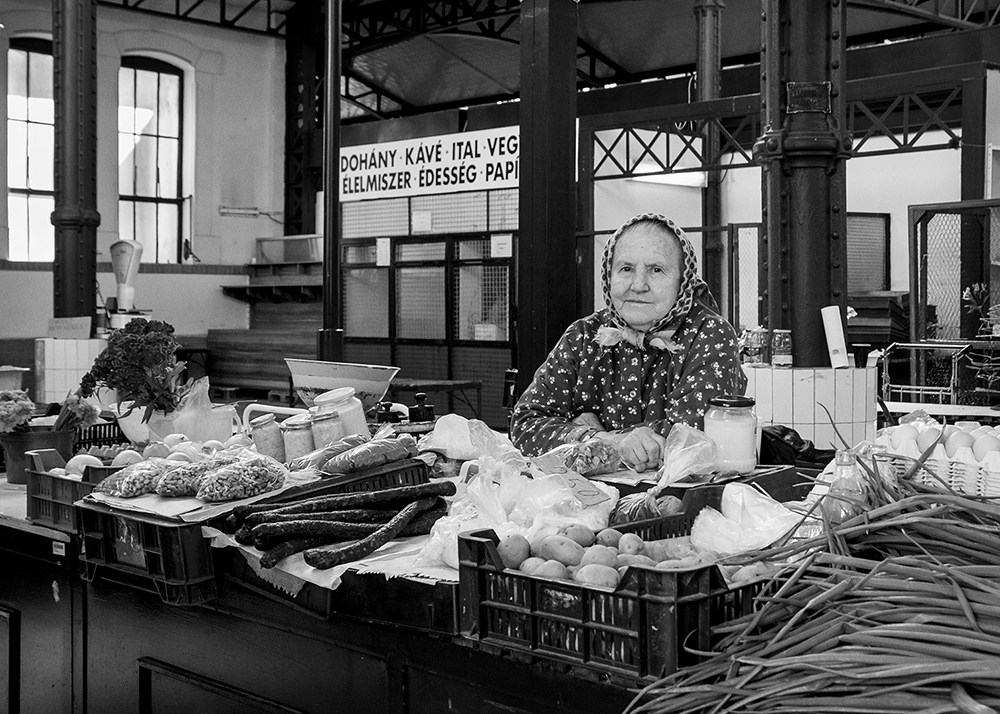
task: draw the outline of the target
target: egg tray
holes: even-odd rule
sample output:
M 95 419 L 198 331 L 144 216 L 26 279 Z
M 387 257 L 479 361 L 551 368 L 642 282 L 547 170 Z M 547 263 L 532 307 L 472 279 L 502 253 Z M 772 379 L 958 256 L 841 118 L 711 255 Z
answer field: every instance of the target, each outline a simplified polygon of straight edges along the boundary
M 1000 451 L 987 451 L 982 459 L 976 459 L 972 449 L 966 446 L 957 447 L 950 456 L 944 444 L 938 443 L 925 462 L 926 469 L 917 469 L 912 478 L 914 482 L 936 488 L 947 487 L 961 494 L 980 497 L 1000 497 Z M 890 438 L 890 431 L 885 431 L 874 442 L 888 448 L 888 462 L 897 478 L 902 477 L 911 469 L 921 453 L 914 440 L 907 439 L 893 447 Z

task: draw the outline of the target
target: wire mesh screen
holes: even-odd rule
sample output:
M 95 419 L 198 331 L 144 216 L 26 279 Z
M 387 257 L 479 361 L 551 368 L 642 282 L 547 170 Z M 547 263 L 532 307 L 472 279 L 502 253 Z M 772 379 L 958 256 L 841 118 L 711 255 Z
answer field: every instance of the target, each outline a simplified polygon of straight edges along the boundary
M 344 359 L 348 362 L 362 364 L 385 365 L 392 365 L 391 349 L 388 344 L 383 344 L 346 342 L 344 346 Z
M 408 235 L 410 231 L 409 198 L 398 198 L 342 203 L 342 234 L 345 239 L 381 236 L 397 236 Z
M 454 299 L 454 331 L 456 339 L 463 340 L 508 341 L 508 311 L 509 299 L 508 288 L 509 282 L 507 265 L 467 265 L 457 267 L 455 272 Z
M 478 380 L 482 382 L 482 413 L 479 417 L 493 428 L 504 431 L 507 429 L 507 414 L 502 405 L 504 372 L 511 366 L 511 356 L 509 348 L 456 347 L 453 351 L 453 372 L 456 379 Z M 467 416 L 472 416 L 471 406 L 458 400 L 454 400 L 455 412 Z M 468 396 L 472 398 L 471 392 Z
M 734 313 L 731 317 L 731 322 L 737 330 L 752 329 L 761 325 L 759 272 L 761 243 L 760 242 L 761 231 L 759 225 L 734 225 L 733 236 L 734 247 L 732 251 L 733 259 L 730 265 L 734 296 Z
M 936 337 L 942 339 L 953 339 L 961 337 L 961 298 L 962 288 L 960 284 L 961 266 L 961 215 L 957 213 L 936 213 L 927 223 L 926 245 L 927 257 L 926 265 L 927 305 L 935 307 L 937 320 L 935 332 L 928 327 L 929 334 L 921 337 Z
M 376 261 L 377 250 L 375 243 L 368 243 L 361 245 L 349 245 L 344 247 L 344 256 L 343 260 L 345 265 L 356 265 L 361 264 L 374 265 Z
M 516 231 L 519 226 L 519 195 L 517 189 L 505 189 L 488 192 L 489 214 L 489 221 L 488 230 L 493 231 Z
M 395 246 L 395 258 L 397 262 L 410 262 L 439 261 L 443 262 L 446 258 L 447 244 L 443 241 L 437 241 L 433 242 L 411 243 L 400 243 Z
M 889 214 L 872 215 L 856 214 L 848 214 L 846 223 L 848 272 L 847 279 L 849 293 L 887 289 L 887 273 Z
M 991 305 L 1000 302 L 1000 207 L 994 206 L 990 208 L 989 222 L 990 260 L 989 273 L 989 292 Z M 987 315 L 988 332 L 993 333 L 997 331 L 998 324 L 991 315 Z
M 344 270 L 344 335 L 350 337 L 389 337 L 389 271 L 385 268 L 357 268 Z
M 397 275 L 396 337 L 404 339 L 446 339 L 445 311 L 446 307 L 445 288 L 445 267 L 398 268 Z
M 414 228 L 414 233 L 457 233 L 483 231 L 487 229 L 487 200 L 485 191 L 429 196 L 416 196 L 411 198 L 411 210 Z

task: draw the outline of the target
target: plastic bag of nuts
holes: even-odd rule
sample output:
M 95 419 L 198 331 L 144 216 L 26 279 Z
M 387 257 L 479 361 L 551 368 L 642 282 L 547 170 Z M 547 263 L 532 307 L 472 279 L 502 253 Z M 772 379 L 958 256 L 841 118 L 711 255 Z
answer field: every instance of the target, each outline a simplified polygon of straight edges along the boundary
M 261 454 L 254 454 L 248 457 L 240 459 L 230 464 L 219 467 L 205 476 L 201 480 L 197 494 L 197 498 L 208 501 L 220 501 L 246 498 L 279 488 L 283 485 L 287 471 L 281 463 L 271 457 Z
M 127 466 L 104 479 L 94 487 L 94 491 L 116 497 L 131 498 L 155 492 L 156 484 L 160 477 L 171 469 L 176 467 L 179 463 L 160 458 L 151 458 Z
M 241 453 L 235 450 L 227 450 L 218 452 L 205 461 L 185 463 L 162 474 L 155 485 L 155 492 L 159 495 L 165 497 L 186 497 L 195 496 L 198 492 L 201 480 L 217 468 L 234 463 L 241 458 Z

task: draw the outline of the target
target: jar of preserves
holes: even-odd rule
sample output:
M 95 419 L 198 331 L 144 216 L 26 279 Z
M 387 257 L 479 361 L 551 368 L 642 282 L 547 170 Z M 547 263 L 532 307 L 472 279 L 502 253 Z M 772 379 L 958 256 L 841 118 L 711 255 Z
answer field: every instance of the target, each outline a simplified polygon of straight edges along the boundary
M 341 439 L 345 435 L 343 426 L 340 420 L 339 414 L 335 412 L 312 414 L 311 421 L 311 426 L 314 448 L 322 448 L 331 444 Z
M 286 462 L 290 462 L 313 451 L 314 448 L 310 417 L 307 413 L 287 418 L 280 426 L 283 439 Z
M 709 408 L 704 417 L 704 431 L 718 446 L 718 468 L 720 472 L 731 472 L 746 473 L 753 470 L 757 464 L 756 448 L 757 444 L 757 417 L 754 409 L 755 403 L 754 398 L 743 396 L 722 396 L 709 399 Z
M 338 413 L 345 435 L 356 434 L 369 438 L 371 436 L 361 401 L 355 395 L 355 389 L 351 387 L 343 387 L 325 392 L 315 397 L 314 402 L 317 409 L 316 415 L 333 412 Z
M 792 367 L 793 362 L 792 351 L 792 337 L 791 330 L 785 329 L 774 329 L 771 341 L 771 366 L 781 368 Z
M 250 435 L 258 452 L 274 458 L 280 462 L 285 462 L 285 452 L 283 438 L 278 424 L 273 413 L 268 413 L 250 420 Z

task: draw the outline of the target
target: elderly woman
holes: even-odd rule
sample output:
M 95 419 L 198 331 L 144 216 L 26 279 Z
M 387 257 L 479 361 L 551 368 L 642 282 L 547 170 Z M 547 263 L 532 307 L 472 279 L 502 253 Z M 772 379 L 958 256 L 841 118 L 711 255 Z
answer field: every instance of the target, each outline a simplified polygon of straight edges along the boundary
M 710 398 L 728 394 L 742 394 L 747 382 L 739 363 L 735 330 L 719 314 L 706 285 L 696 274 L 697 260 L 688 238 L 671 220 L 656 214 L 643 214 L 626 221 L 611 238 L 604 251 L 602 281 L 606 307 L 568 327 L 514 408 L 511 429 L 512 442 L 526 455 L 538 455 L 562 444 L 598 438 L 616 445 L 624 462 L 638 472 L 659 466 L 666 436 L 675 422 L 700 427 Z

